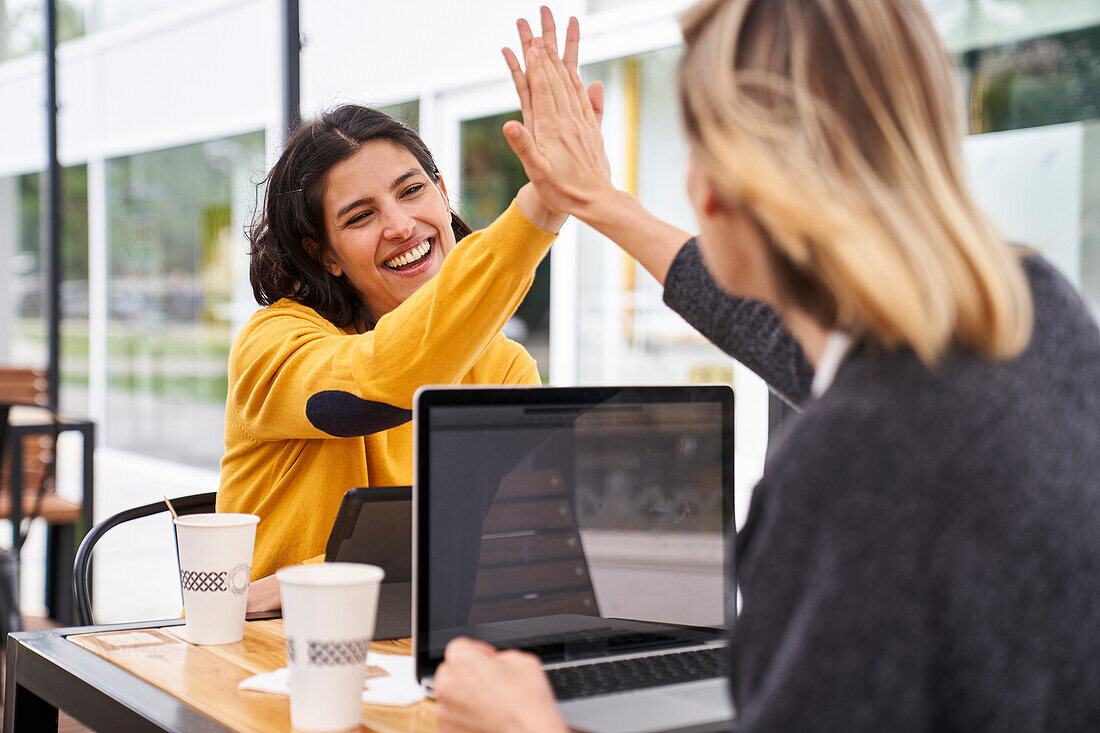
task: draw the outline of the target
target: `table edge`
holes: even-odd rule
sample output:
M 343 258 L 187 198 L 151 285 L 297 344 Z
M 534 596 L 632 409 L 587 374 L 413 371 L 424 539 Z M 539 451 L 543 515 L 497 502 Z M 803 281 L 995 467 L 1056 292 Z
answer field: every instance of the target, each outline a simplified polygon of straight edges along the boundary
M 54 629 L 10 634 L 7 641 L 8 692 L 12 692 L 16 684 L 86 725 L 95 729 L 112 730 L 124 725 L 130 730 L 169 731 L 183 730 L 216 733 L 229 733 L 233 730 L 152 684 L 65 638 L 77 634 L 165 627 L 183 624 L 181 620 Z M 5 730 L 9 729 L 9 706 L 5 706 Z

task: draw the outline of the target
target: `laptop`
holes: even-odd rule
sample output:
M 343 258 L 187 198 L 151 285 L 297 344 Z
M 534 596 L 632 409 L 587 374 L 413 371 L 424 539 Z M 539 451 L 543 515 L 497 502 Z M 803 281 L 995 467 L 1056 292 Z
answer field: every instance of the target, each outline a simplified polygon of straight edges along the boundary
M 358 488 L 352 489 L 345 493 L 326 546 L 325 561 L 353 562 L 377 565 L 386 572 L 380 590 L 374 639 L 379 640 L 407 638 L 411 633 L 412 555 L 412 503 L 410 486 Z
M 733 712 L 724 673 L 733 559 L 727 542 L 733 519 L 733 392 L 727 385 L 680 387 L 508 388 L 421 388 L 414 399 L 414 650 L 418 677 L 429 690 L 448 641 L 460 635 L 480 639 L 500 648 L 519 648 L 539 655 L 555 690 L 562 715 L 573 729 L 587 731 L 722 730 L 732 727 Z

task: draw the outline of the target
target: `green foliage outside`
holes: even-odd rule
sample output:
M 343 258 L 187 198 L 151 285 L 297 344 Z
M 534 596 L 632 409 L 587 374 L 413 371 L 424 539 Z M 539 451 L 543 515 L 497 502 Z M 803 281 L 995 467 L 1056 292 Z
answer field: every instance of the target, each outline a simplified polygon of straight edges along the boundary
M 61 213 L 62 280 L 86 280 L 88 269 L 88 197 L 87 164 L 62 168 L 61 187 Z M 42 230 L 40 222 L 44 216 L 42 194 L 44 172 L 21 175 L 18 182 L 20 202 L 19 251 L 30 254 L 34 260 L 35 269 L 41 271 Z
M 966 54 L 961 63 L 972 71 L 972 96 L 971 133 L 983 133 L 1100 118 L 1100 25 L 1078 30 Z

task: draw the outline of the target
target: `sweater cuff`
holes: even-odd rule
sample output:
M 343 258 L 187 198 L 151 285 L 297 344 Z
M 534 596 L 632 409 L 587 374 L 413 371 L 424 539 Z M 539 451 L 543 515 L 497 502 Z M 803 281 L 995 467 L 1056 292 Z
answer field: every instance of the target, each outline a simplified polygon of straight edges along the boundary
M 711 279 L 702 261 L 695 237 L 686 241 L 675 256 L 666 275 L 662 297 L 665 304 L 679 313 L 698 296 L 699 283 Z
M 525 272 L 534 269 L 545 256 L 558 235 L 543 231 L 530 222 L 513 200 L 507 209 L 491 224 L 481 232 L 483 238 L 493 249 L 495 258 L 506 268 L 511 271 Z M 512 243 L 509 247 L 505 243 Z

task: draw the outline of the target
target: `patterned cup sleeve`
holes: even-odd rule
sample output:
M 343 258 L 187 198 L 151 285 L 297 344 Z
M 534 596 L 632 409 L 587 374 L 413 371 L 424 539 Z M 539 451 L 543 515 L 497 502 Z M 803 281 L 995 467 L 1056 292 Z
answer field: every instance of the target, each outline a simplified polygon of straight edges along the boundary
M 297 663 L 299 651 L 305 651 L 305 657 L 301 660 L 309 665 L 323 667 L 361 664 L 365 662 L 371 640 L 370 637 L 345 640 L 307 640 L 302 644 L 289 636 L 286 640 L 287 659 L 291 663 Z
M 184 570 L 180 571 L 181 586 L 184 591 L 205 592 L 230 592 L 234 595 L 241 596 L 247 593 L 249 583 L 251 567 L 246 563 L 241 563 L 226 571 Z

